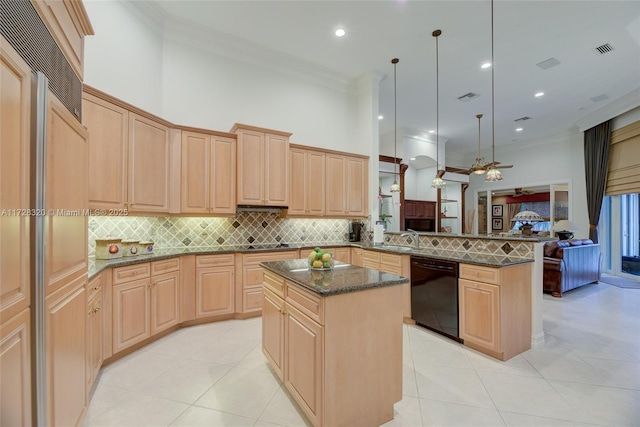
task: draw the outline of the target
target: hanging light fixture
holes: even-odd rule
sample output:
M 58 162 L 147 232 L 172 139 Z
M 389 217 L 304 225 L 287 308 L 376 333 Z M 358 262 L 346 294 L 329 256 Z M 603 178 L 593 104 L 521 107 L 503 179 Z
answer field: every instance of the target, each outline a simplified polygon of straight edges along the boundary
M 475 174 L 480 175 L 486 173 L 486 165 L 484 158 L 485 157 L 481 157 L 481 126 L 480 122 L 483 115 L 481 114 L 477 114 L 476 117 L 478 120 L 478 156 L 475 163 L 471 167 L 471 171 Z
M 495 101 L 494 78 L 495 63 L 494 60 L 494 6 L 493 0 L 491 0 L 491 77 L 491 82 L 492 96 L 491 100 L 492 118 L 492 162 L 489 166 L 486 173 L 485 182 L 497 182 L 503 180 L 502 174 L 496 165 L 495 160 Z
M 432 36 L 435 37 L 436 45 L 436 175 L 432 182 L 431 186 L 434 188 L 442 188 L 446 185 L 442 177 L 445 171 L 441 171 L 439 167 L 439 59 L 438 42 L 438 38 L 442 33 L 440 29 L 433 31 Z
M 390 188 L 389 192 L 400 192 L 400 186 L 397 182 L 396 176 L 397 170 L 397 107 L 397 86 L 396 65 L 399 61 L 398 57 L 390 60 L 394 67 L 394 181 Z

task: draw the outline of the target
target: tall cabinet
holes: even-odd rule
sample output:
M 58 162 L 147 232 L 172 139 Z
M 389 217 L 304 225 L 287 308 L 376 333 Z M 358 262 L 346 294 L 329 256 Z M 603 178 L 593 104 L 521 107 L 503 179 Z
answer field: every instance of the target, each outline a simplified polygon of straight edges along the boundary
M 31 425 L 30 316 L 30 278 L 29 215 L 20 215 L 18 210 L 15 215 L 3 213 L 0 217 L 0 320 L 0 393 L 2 397 L 2 410 L 0 414 L 0 425 Z M 0 209 L 26 209 L 30 207 L 29 195 L 30 173 L 30 152 L 31 70 L 1 35 L 0 37 L 0 108 L 2 112 L 0 119 L 1 136 L 0 141 Z

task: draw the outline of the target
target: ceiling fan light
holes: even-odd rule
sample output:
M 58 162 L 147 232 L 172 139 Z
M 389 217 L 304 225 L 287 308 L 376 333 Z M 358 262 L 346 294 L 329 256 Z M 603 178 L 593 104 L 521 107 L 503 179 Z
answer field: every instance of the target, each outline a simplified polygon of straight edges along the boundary
M 442 188 L 445 186 L 445 182 L 441 177 L 437 176 L 433 179 L 431 186 L 434 188 Z
M 477 167 L 479 168 L 474 167 L 474 169 L 473 173 L 479 175 L 481 175 L 485 173 L 487 171 L 482 167 Z
M 390 187 L 390 192 L 400 192 L 400 186 L 395 179 L 393 183 Z
M 485 182 L 495 182 L 502 181 L 503 179 L 502 174 L 497 168 L 493 167 L 487 170 L 487 173 L 485 178 Z

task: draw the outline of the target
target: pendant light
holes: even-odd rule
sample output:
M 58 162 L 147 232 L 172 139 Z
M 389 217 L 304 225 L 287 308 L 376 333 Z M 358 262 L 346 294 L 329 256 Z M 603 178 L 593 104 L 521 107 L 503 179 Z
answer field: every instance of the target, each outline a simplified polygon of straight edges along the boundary
M 400 192 L 400 186 L 397 182 L 396 176 L 397 170 L 397 84 L 396 65 L 399 61 L 399 58 L 395 58 L 391 60 L 394 68 L 394 181 L 390 188 L 389 192 Z
M 494 78 L 495 63 L 494 60 L 494 2 L 491 0 L 491 73 L 491 82 L 492 96 L 491 100 L 492 118 L 492 162 L 487 170 L 485 182 L 497 182 L 503 180 L 502 174 L 496 166 L 495 159 L 495 101 Z
M 436 175 L 432 182 L 431 186 L 434 188 L 442 188 L 446 185 L 442 177 L 444 171 L 440 171 L 439 164 L 439 61 L 438 38 L 442 33 L 440 29 L 433 31 L 432 36 L 435 37 L 436 45 Z
M 480 175 L 486 173 L 486 165 L 483 157 L 481 157 L 481 126 L 480 122 L 483 115 L 481 114 L 477 114 L 476 117 L 478 120 L 478 155 L 476 159 L 476 162 L 472 165 L 471 170 L 474 174 Z

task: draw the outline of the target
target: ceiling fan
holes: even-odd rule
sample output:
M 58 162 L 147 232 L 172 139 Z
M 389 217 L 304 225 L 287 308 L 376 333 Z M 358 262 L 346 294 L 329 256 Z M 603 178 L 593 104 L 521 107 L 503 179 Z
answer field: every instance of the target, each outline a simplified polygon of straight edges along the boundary
M 524 190 L 521 188 L 514 188 L 514 194 L 511 196 L 515 197 L 519 197 L 524 195 L 528 195 L 535 194 L 536 192 L 532 190 Z
M 475 162 L 470 168 L 446 167 L 446 171 L 456 173 L 464 174 L 468 175 L 473 174 L 481 175 L 485 173 L 490 167 L 494 166 L 498 169 L 504 169 L 513 167 L 513 165 L 506 165 L 498 166 L 501 162 L 493 162 L 485 163 L 484 157 L 481 156 L 481 126 L 480 122 L 483 115 L 481 114 L 477 114 L 476 117 L 478 120 L 478 154 Z

